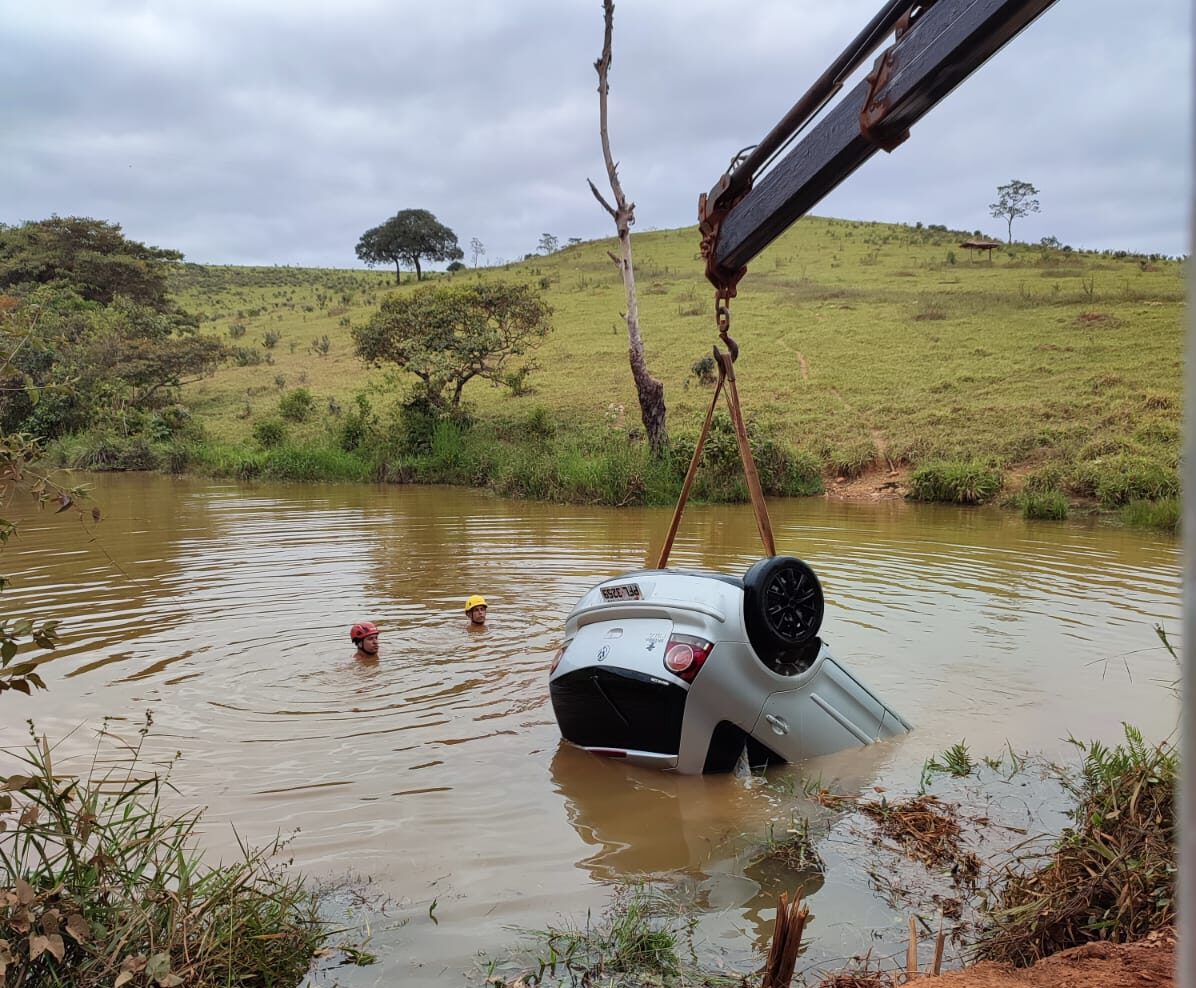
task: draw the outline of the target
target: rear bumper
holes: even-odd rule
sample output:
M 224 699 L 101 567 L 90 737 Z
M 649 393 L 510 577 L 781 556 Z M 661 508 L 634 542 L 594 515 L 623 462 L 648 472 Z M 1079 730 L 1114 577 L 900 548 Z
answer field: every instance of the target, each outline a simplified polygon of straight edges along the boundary
M 603 754 L 652 759 L 657 756 L 676 758 L 679 750 L 683 717 L 687 692 L 685 688 L 646 674 L 620 668 L 587 666 L 550 681 L 550 693 L 555 715 L 563 737 L 574 744 Z

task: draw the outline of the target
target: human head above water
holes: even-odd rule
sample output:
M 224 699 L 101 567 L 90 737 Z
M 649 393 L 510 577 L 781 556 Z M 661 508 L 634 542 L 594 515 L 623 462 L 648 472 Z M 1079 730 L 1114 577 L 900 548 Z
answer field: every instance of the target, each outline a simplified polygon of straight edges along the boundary
M 484 624 L 486 619 L 487 609 L 487 602 L 483 596 L 475 594 L 469 597 L 465 603 L 465 611 L 472 624 Z
M 377 652 L 379 630 L 375 624 L 367 621 L 354 624 L 349 631 L 350 639 L 359 651 L 373 654 Z

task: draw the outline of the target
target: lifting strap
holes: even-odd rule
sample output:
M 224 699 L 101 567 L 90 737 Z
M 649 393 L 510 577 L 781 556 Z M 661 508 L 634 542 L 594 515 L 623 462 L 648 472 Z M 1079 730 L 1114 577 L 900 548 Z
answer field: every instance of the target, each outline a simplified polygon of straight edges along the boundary
M 725 392 L 745 477 L 749 490 L 757 527 L 766 555 L 771 557 L 776 554 L 770 521 L 740 406 L 733 365 L 738 353 L 738 346 L 729 335 L 729 297 L 720 291 L 716 296 L 716 315 L 720 337 L 729 350 L 725 354 L 716 344 L 712 350 L 719 370 L 717 383 L 699 435 L 666 538 L 659 557 L 656 569 L 667 568 L 667 563 L 705 446 L 720 393 Z

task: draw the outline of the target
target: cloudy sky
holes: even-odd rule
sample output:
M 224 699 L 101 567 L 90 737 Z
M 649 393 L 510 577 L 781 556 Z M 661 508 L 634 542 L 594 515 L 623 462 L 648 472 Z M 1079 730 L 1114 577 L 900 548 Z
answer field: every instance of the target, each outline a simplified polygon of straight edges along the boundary
M 0 223 L 81 214 L 120 223 L 130 238 L 181 250 L 195 262 L 358 266 L 353 250 L 361 233 L 404 208 L 426 208 L 457 233 L 463 249 L 476 236 L 492 264 L 534 251 L 542 233 L 588 239 L 614 232 L 586 186 L 587 177 L 604 185 L 594 63 L 602 45 L 600 0 L 460 0 L 440 4 L 399 0 L 75 0 L 0 0 Z M 1004 236 L 1004 224 L 987 213 L 997 186 L 1017 177 L 1040 189 L 1041 213 L 1014 223 L 1015 237 L 1033 242 L 1048 234 L 1074 246 L 1182 254 L 1189 250 L 1191 103 L 1189 4 L 1183 0 L 1061 0 L 929 114 L 892 155 L 878 154 L 814 210 L 819 215 L 952 226 Z M 616 13 L 610 113 L 612 145 L 641 230 L 693 225 L 698 194 L 714 185 L 735 151 L 760 139 L 883 4 L 879 0 L 756 0 L 746 4 L 703 0 L 620 0 Z

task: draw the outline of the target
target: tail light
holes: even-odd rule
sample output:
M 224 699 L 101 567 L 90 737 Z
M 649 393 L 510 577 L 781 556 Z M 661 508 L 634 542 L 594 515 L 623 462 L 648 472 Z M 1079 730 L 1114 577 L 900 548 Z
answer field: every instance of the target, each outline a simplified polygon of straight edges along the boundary
M 713 648 L 713 643 L 694 636 L 674 634 L 669 639 L 664 655 L 664 664 L 667 670 L 688 683 L 692 683 Z
M 550 677 L 554 673 L 565 653 L 570 643 L 568 641 L 557 650 L 552 660 L 549 673 Z

